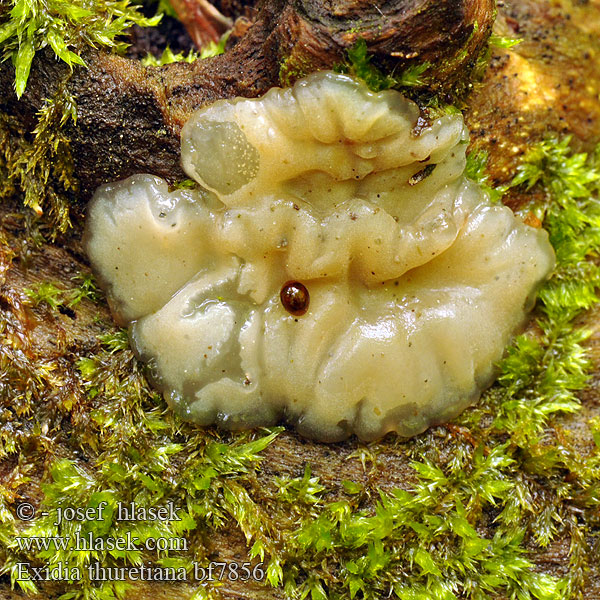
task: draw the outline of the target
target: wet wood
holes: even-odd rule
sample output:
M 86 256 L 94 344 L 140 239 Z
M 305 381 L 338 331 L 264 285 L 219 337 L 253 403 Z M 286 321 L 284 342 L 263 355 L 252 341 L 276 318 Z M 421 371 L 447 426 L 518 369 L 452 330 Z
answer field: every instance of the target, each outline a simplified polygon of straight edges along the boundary
M 475 52 L 479 43 L 469 27 L 475 17 L 481 25 L 489 20 L 489 4 L 423 1 L 429 17 L 420 24 L 401 19 L 404 2 L 381 2 L 382 17 L 371 2 L 328 2 L 316 6 L 305 2 L 285 3 L 278 0 L 264 4 L 248 35 L 227 55 L 194 64 L 147 70 L 130 60 L 99 54 L 87 55 L 90 70 L 77 72 L 69 83 L 79 105 L 78 126 L 71 131 L 77 172 L 87 195 L 100 183 L 140 171 L 151 172 L 174 179 L 185 177 L 179 169 L 178 131 L 192 110 L 218 98 L 240 95 L 256 96 L 278 82 L 281 59 L 307 60 L 312 68 L 331 67 L 356 38 L 352 24 L 362 15 L 365 36 L 379 61 L 401 61 L 418 51 L 418 60 L 433 59 L 447 46 L 450 55 L 469 38 Z M 494 49 L 491 66 L 467 102 L 466 114 L 475 146 L 489 151 L 493 178 L 505 182 L 526 149 L 550 131 L 573 134 L 576 146 L 589 149 L 600 140 L 600 8 L 597 3 L 561 4 L 548 0 L 513 0 L 501 3 L 499 21 L 501 33 L 525 38 L 522 44 L 510 50 Z M 74 379 L 76 357 L 99 349 L 97 337 L 111 319 L 105 304 L 84 303 L 74 319 L 68 314 L 33 311 L 25 306 L 25 289 L 45 280 L 71 285 L 72 275 L 89 269 L 79 243 L 80 222 L 68 236 L 42 248 L 26 247 L 21 216 L 11 216 L 17 207 L 3 206 L 0 210 L 0 232 L 7 239 L 0 255 L 0 310 L 9 327 L 2 334 L 24 350 L 18 359 L 52 363 L 65 385 L 55 393 L 79 393 Z M 307 462 L 325 485 L 338 490 L 343 479 L 373 483 L 385 490 L 411 486 L 409 460 L 389 441 L 381 444 L 378 470 L 364 471 L 359 461 L 347 459 L 358 446 L 354 440 L 332 445 L 312 443 L 287 430 L 267 450 L 258 481 L 266 486 L 274 475 L 300 476 Z M 5 63 L 0 67 L 0 111 L 11 113 L 29 130 L 34 126 L 34 114 L 65 70 L 48 54 L 35 62 L 30 90 L 19 105 L 11 96 L 12 68 Z M 588 344 L 595 367 L 593 380 L 582 396 L 583 411 L 564 420 L 564 426 L 585 449 L 591 442 L 582 433 L 589 418 L 600 415 L 600 313 L 596 309 L 583 320 L 595 332 Z M 569 545 L 561 538 L 533 556 L 539 571 L 562 576 L 568 567 Z M 248 553 L 242 533 L 234 528 L 211 540 L 211 549 L 216 557 L 244 560 Z M 127 598 L 184 599 L 194 591 L 189 585 L 157 584 L 138 586 Z M 220 590 L 224 599 L 282 599 L 280 590 L 228 583 Z M 600 598 L 600 567 L 590 565 L 584 597 L 588 600 Z M 462 432 L 440 426 L 424 435 L 438 436 L 441 446 Z M 23 597 L 3 582 L 0 597 L 12 600 Z M 62 590 L 51 586 L 44 590 L 44 598 L 57 598 Z M 34 498 L 39 481 L 35 472 L 27 492 Z M 521 193 L 510 198 L 512 205 L 520 205 L 529 198 Z M 449 85 L 458 72 L 441 74 Z M 438 30 L 424 31 L 425 24 L 438 24 Z M 450 23 L 442 36 L 439 23 Z M 394 57 L 400 47 L 405 58 Z M 20 258 L 9 261 L 9 251 Z M 3 468 L 0 477 L 11 471 Z
M 86 200 L 99 184 L 140 172 L 150 172 L 174 181 L 186 178 L 179 166 L 179 130 L 194 110 L 218 99 L 238 96 L 255 97 L 280 84 L 280 72 L 285 69 L 287 84 L 303 74 L 330 68 L 344 60 L 345 52 L 360 38 L 364 38 L 376 64 L 400 71 L 408 66 L 428 62 L 432 65 L 428 73 L 438 90 L 449 90 L 460 81 L 466 80 L 490 32 L 494 16 L 493 0 L 390 0 L 378 3 L 362 0 L 266 0 L 260 4 L 252 25 L 240 41 L 226 54 L 190 64 L 177 63 L 158 68 L 145 68 L 137 61 L 91 51 L 84 57 L 90 69 L 77 69 L 68 86 L 78 106 L 78 123 L 69 130 L 82 199 Z M 0 111 L 13 116 L 28 130 L 33 129 L 36 113 L 44 99 L 54 94 L 56 85 L 68 72 L 49 49 L 34 60 L 27 91 L 19 103 L 11 91 L 14 72 L 10 62 L 0 64 Z

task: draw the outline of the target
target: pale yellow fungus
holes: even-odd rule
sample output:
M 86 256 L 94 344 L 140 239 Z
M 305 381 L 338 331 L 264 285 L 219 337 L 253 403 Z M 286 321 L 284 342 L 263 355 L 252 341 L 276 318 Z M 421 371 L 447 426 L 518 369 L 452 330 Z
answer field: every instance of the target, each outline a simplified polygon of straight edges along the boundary
M 487 195 L 464 175 L 467 134 L 461 115 L 445 115 L 417 133 L 418 107 L 394 90 L 375 93 L 347 76 L 327 72 L 311 75 L 290 89 L 272 89 L 263 98 L 220 101 L 195 113 L 182 131 L 182 162 L 187 173 L 202 185 L 202 191 L 169 192 L 164 182 L 147 174 L 99 188 L 89 212 L 86 248 L 104 284 L 118 320 L 131 324 L 131 338 L 139 356 L 150 364 L 153 378 L 173 408 L 185 418 L 203 424 L 218 423 L 231 429 L 270 424 L 284 417 L 305 434 L 328 442 L 355 434 L 368 441 L 391 431 L 410 437 L 434 423 L 450 419 L 475 400 L 494 378 L 494 367 L 515 331 L 524 324 L 538 287 L 552 269 L 555 259 L 545 231 L 527 226 L 506 207 L 491 204 Z

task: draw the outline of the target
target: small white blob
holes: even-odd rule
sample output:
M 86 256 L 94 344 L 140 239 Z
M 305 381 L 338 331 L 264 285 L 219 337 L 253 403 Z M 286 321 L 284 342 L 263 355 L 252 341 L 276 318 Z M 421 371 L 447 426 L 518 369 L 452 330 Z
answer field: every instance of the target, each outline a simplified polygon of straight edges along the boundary
M 272 424 L 285 417 L 303 434 L 326 442 L 354 435 L 373 441 L 391 431 L 411 437 L 433 424 L 451 419 L 475 400 L 494 379 L 494 367 L 514 333 L 524 324 L 538 288 L 554 267 L 554 254 L 545 231 L 527 226 L 505 206 L 492 205 L 487 195 L 464 175 L 467 132 L 461 115 L 445 115 L 415 134 L 419 108 L 396 91 L 373 92 L 348 76 L 325 72 L 306 77 L 289 89 L 273 89 L 261 98 L 220 101 L 195 113 L 182 131 L 182 161 L 185 171 L 203 187 L 198 191 L 169 191 L 166 183 L 151 175 L 140 175 L 99 188 L 89 208 L 85 243 L 90 259 L 106 290 L 117 321 L 129 325 L 132 344 L 140 357 L 149 363 L 152 379 L 183 419 L 235 429 Z

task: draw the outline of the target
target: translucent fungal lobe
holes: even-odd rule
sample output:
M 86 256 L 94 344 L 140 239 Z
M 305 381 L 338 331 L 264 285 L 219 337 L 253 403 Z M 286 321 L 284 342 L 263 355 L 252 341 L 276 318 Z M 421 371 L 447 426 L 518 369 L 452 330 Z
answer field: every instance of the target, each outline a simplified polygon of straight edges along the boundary
M 325 441 L 340 440 L 353 433 L 368 441 L 391 431 L 412 437 L 434 423 L 450 419 L 474 401 L 494 378 L 494 366 L 531 308 L 537 288 L 553 268 L 554 256 L 545 231 L 527 226 L 506 207 L 492 204 L 487 195 L 464 175 L 467 134 L 461 115 L 444 115 L 416 134 L 418 107 L 394 90 L 374 93 L 348 76 L 325 72 L 306 77 L 290 89 L 273 89 L 261 98 L 220 101 L 195 113 L 182 131 L 182 160 L 185 171 L 201 185 L 199 190 L 169 192 L 166 182 L 147 174 L 100 187 L 90 205 L 85 244 L 119 323 L 130 325 L 131 342 L 171 406 L 187 420 L 233 428 L 271 424 L 284 417 L 306 435 Z

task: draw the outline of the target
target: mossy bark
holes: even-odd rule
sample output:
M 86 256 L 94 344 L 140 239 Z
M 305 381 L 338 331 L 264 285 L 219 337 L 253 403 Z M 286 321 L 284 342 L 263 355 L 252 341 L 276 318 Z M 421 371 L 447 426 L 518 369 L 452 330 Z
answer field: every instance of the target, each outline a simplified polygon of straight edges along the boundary
M 82 200 L 86 200 L 99 184 L 143 171 L 153 173 L 173 181 L 184 177 L 179 166 L 179 131 L 193 110 L 218 99 L 237 96 L 256 97 L 279 83 L 283 65 L 285 83 L 315 70 L 331 68 L 344 60 L 346 50 L 360 38 L 365 39 L 377 65 L 400 71 L 409 66 L 426 62 L 432 63 L 430 77 L 436 92 L 450 93 L 457 87 L 464 87 L 490 32 L 494 15 L 493 0 L 426 0 L 396 1 L 379 4 L 354 0 L 332 4 L 319 0 L 290 2 L 271 0 L 262 3 L 252 26 L 244 37 L 226 54 L 190 64 L 177 63 L 158 68 L 145 68 L 137 61 L 91 51 L 84 57 L 90 69 L 77 69 L 67 87 L 78 105 L 78 118 L 69 131 Z M 9 63 L 0 64 L 0 111 L 15 117 L 29 131 L 34 124 L 36 111 L 40 109 L 45 98 L 52 97 L 67 67 L 56 61 L 49 50 L 34 62 L 27 92 L 19 103 L 10 91 L 15 74 Z
M 591 151 L 600 138 L 600 9 L 596 3 L 570 1 L 551 2 L 532 0 L 511 0 L 500 7 L 495 29 L 501 35 L 522 39 L 521 43 L 511 49 L 493 49 L 490 65 L 481 84 L 477 85 L 468 102 L 466 117 L 471 134 L 471 147 L 487 149 L 490 159 L 488 168 L 494 184 L 504 184 L 512 178 L 516 167 L 528 149 L 550 132 L 573 135 L 575 150 Z M 515 195 L 507 199 L 510 206 L 518 206 L 521 200 Z
M 73 275 L 90 272 L 80 244 L 81 216 L 74 210 L 74 229 L 48 244 L 44 222 L 23 214 L 17 202 L 0 207 L 0 369 L 1 441 L 14 441 L 18 449 L 0 459 L 0 476 L 4 499 L 13 509 L 19 501 L 41 502 L 41 482 L 49 480 L 48 468 L 55 460 L 66 458 L 91 474 L 106 442 L 94 424 L 94 412 L 102 408 L 103 398 L 93 394 L 77 363 L 82 358 L 96 357 L 101 367 L 121 381 L 132 402 L 154 402 L 147 388 L 135 388 L 142 379 L 128 350 L 110 356 L 97 337 L 115 330 L 105 302 L 85 300 L 72 309 L 66 301 L 53 310 L 45 303 L 33 306 L 25 291 L 49 280 L 67 291 L 77 288 Z M 196 107 L 220 97 L 258 94 L 279 81 L 281 60 L 305 52 L 292 42 L 312 31 L 311 40 L 318 40 L 335 25 L 330 16 L 309 13 L 299 5 L 275 3 L 263 7 L 260 19 L 246 45 L 232 51 L 231 58 L 215 58 L 203 63 L 147 70 L 126 59 L 89 53 L 90 71 L 76 71 L 69 86 L 78 104 L 78 125 L 70 130 L 75 168 L 83 189 L 81 204 L 98 183 L 146 170 L 176 180 L 184 177 L 178 166 L 178 131 L 186 116 Z M 511 0 L 500 7 L 500 23 L 526 40 L 512 50 L 494 50 L 491 67 L 467 103 L 466 116 L 473 133 L 473 143 L 490 154 L 492 175 L 498 183 L 509 180 L 523 151 L 550 130 L 573 134 L 580 147 L 590 147 L 600 140 L 599 57 L 600 11 L 596 4 L 558 5 L 550 0 Z M 262 511 L 268 514 L 277 495 L 275 477 L 301 478 L 307 463 L 327 490 L 326 503 L 344 498 L 343 480 L 358 482 L 370 492 L 362 501 L 366 510 L 377 502 L 377 490 L 410 489 L 416 480 L 410 461 L 423 454 L 445 465 L 459 447 L 468 449 L 487 440 L 472 437 L 468 428 L 451 425 L 433 428 L 407 443 L 390 437 L 368 449 L 354 440 L 328 446 L 304 440 L 291 431 L 282 432 L 264 452 L 259 472 L 242 477 L 241 483 Z M 565 435 L 584 461 L 595 451 L 587 421 L 600 415 L 600 315 L 597 309 L 581 319 L 594 333 L 586 343 L 594 365 L 592 381 L 581 394 L 583 408 L 578 414 L 555 420 L 551 435 Z M 0 66 L 0 111 L 18 118 L 21 130 L 31 131 L 35 125 L 34 116 L 46 97 L 51 97 L 65 70 L 49 56 L 35 61 L 30 88 L 18 105 L 11 97 L 11 66 Z M 197 534 L 194 544 L 213 560 L 248 560 L 248 547 L 241 529 L 230 519 L 226 527 Z M 561 577 L 569 572 L 572 538 L 565 530 L 545 548 L 528 539 L 527 548 L 538 571 Z M 587 564 L 581 594 L 586 600 L 600 598 L 600 571 L 597 559 L 598 517 L 584 524 Z M 282 589 L 225 580 L 220 592 L 224 599 L 284 598 Z M 194 588 L 188 585 L 154 583 L 135 586 L 127 598 L 188 598 Z M 355 33 L 366 37 L 382 66 L 399 45 L 365 16 L 366 28 Z M 324 55 L 309 48 L 310 65 L 328 66 L 340 60 L 356 34 L 337 29 L 337 40 Z M 497 510 L 489 505 L 475 525 L 483 536 L 493 537 Z M 439 51 L 441 41 L 403 33 L 408 54 L 426 38 L 427 47 Z M 475 44 L 469 30 L 457 25 L 456 51 L 466 43 Z M 536 488 L 539 507 L 556 492 L 545 482 Z M 42 598 L 56 598 L 65 590 L 63 585 L 42 585 Z M 1 578 L 0 597 L 20 599 L 22 594 L 10 591 L 8 576 Z M 513 205 L 523 205 L 537 194 L 519 191 L 508 198 Z M 517 477 L 534 480 L 521 464 Z M 584 517 L 573 507 L 573 522 Z M 126 440 L 136 439 L 133 425 Z M 178 439 L 193 435 L 186 428 Z M 553 483 L 557 488 L 566 482 L 558 478 Z M 424 51 L 418 58 L 434 59 Z M 542 71 L 543 79 L 528 75 Z M 365 5 L 355 5 L 357 16 Z M 288 522 L 295 517 L 290 507 Z

